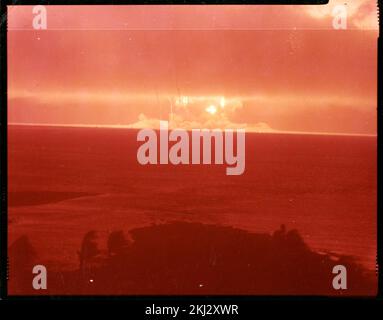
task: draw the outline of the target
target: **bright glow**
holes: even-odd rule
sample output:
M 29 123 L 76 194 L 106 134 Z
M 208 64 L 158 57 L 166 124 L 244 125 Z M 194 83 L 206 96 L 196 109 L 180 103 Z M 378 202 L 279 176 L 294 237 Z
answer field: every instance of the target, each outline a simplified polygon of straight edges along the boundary
M 181 100 L 183 105 L 187 105 L 189 101 L 188 97 L 186 96 L 182 96 Z
M 215 105 L 211 105 L 205 109 L 207 112 L 213 115 L 217 112 L 217 109 Z
M 224 108 L 225 106 L 225 99 L 226 98 L 222 97 L 221 96 L 220 103 L 221 108 Z

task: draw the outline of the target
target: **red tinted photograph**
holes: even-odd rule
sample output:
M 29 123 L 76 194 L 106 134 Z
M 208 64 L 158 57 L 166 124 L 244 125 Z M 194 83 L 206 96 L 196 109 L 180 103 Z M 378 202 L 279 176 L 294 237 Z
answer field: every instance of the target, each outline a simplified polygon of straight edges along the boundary
M 375 0 L 331 1 L 322 5 L 8 5 L 7 57 L 8 101 L 7 111 L 8 211 L 8 296 L 135 296 L 139 295 L 288 296 L 376 296 L 378 284 L 377 263 L 377 67 L 378 9 Z

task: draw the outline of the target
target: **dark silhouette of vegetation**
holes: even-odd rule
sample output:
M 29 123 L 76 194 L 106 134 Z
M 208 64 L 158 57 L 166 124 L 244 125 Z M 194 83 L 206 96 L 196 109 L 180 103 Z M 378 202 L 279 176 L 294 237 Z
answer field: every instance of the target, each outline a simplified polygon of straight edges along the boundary
M 94 231 L 89 231 L 83 238 L 80 251 L 78 251 L 78 253 L 80 264 L 79 270 L 82 277 L 86 275 L 86 274 L 89 270 L 90 266 L 87 264 L 93 261 L 92 260 L 100 254 L 100 250 L 98 249 L 97 240 L 97 233 Z
M 126 238 L 123 232 L 124 231 L 118 230 L 120 231 L 115 231 L 110 234 L 108 238 L 107 244 L 108 252 L 108 256 L 110 257 L 122 255 L 125 253 L 129 245 L 129 242 Z
M 131 295 L 142 294 L 146 295 L 161 294 L 220 294 L 235 295 L 239 294 L 266 295 L 376 295 L 377 278 L 375 274 L 366 270 L 354 261 L 353 257 L 316 253 L 306 245 L 296 230 L 288 230 L 283 226 L 272 234 L 256 234 L 229 227 L 195 223 L 175 222 L 135 229 L 130 232 L 131 242 L 126 239 L 122 231 L 111 232 L 107 241 L 107 251 L 103 255 L 96 245 L 96 233 L 92 231 L 87 233 L 82 241 L 80 253 L 80 267 L 78 271 L 50 273 L 50 289 L 45 293 L 56 294 L 100 294 Z M 335 276 L 332 272 L 333 266 L 343 264 L 347 269 L 347 290 L 334 290 L 331 282 Z
M 9 279 L 8 284 L 14 294 L 27 294 L 32 293 L 32 282 L 33 276 L 32 271 L 33 267 L 37 264 L 37 254 L 28 237 L 24 235 L 19 238 L 13 242 L 9 248 L 9 268 L 8 275 Z

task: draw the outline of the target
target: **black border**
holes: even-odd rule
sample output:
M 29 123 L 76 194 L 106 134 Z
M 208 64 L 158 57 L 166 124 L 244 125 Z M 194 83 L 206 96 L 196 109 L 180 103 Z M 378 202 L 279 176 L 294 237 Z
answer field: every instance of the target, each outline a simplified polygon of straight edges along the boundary
M 1 137 L 0 142 L 1 151 L 0 166 L 1 190 L 0 251 L 1 255 L 0 264 L 0 300 L 4 299 L 10 301 L 22 301 L 31 300 L 36 302 L 40 300 L 79 300 L 83 301 L 92 300 L 118 300 L 129 301 L 142 310 L 145 306 L 149 306 L 153 303 L 160 305 L 166 303 L 167 306 L 186 306 L 191 303 L 199 304 L 216 303 L 224 303 L 231 304 L 240 303 L 240 308 L 244 307 L 244 311 L 254 312 L 252 306 L 255 301 L 260 301 L 268 304 L 269 300 L 280 302 L 307 301 L 336 301 L 340 302 L 360 300 L 367 302 L 374 300 L 383 301 L 383 279 L 380 272 L 378 280 L 378 293 L 376 297 L 335 297 L 313 296 L 192 296 L 116 296 L 94 295 L 86 296 L 66 295 L 16 296 L 8 295 L 7 288 L 8 264 L 7 260 L 8 238 L 7 193 L 8 182 L 7 143 L 7 46 L 7 5 L 14 5 L 129 5 L 142 4 L 155 5 L 159 4 L 180 5 L 202 4 L 207 5 L 220 4 L 224 5 L 239 4 L 268 4 L 272 5 L 289 4 L 301 5 L 308 4 L 327 4 L 329 0 L 207 0 L 167 0 L 87 0 L 0 0 L 0 73 L 1 77 L 0 92 L 0 133 Z M 382 131 L 381 120 L 383 116 L 382 99 L 382 81 L 383 67 L 381 56 L 383 45 L 380 36 L 380 30 L 382 23 L 381 18 L 379 22 L 378 53 L 377 83 L 378 87 L 377 104 L 377 145 L 378 149 L 377 157 L 378 163 L 377 177 L 378 181 L 377 218 L 378 251 L 377 260 L 377 265 L 383 266 L 383 253 L 382 249 L 383 221 L 382 213 L 383 207 L 383 202 L 380 196 L 382 191 L 382 169 L 380 163 L 382 159 Z M 379 9 L 381 9 L 383 0 L 377 0 Z

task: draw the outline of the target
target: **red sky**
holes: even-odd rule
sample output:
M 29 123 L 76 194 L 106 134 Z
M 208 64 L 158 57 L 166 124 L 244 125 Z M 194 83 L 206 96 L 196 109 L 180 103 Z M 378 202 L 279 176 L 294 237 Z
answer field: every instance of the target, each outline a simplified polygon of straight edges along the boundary
M 377 26 L 375 0 L 332 1 L 326 6 L 205 6 L 47 6 L 48 30 L 33 30 L 32 25 L 32 6 L 8 6 L 9 14 L 8 55 L 9 123 L 34 123 L 82 125 L 125 125 L 133 127 L 155 126 L 159 119 L 168 119 L 172 109 L 174 126 L 189 128 L 224 127 L 245 127 L 249 130 L 323 132 L 359 134 L 376 134 Z M 347 30 L 333 30 L 331 11 L 339 3 L 346 3 L 348 10 Z

